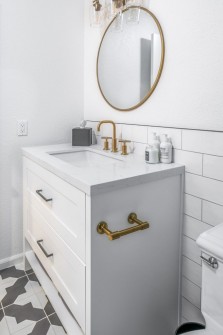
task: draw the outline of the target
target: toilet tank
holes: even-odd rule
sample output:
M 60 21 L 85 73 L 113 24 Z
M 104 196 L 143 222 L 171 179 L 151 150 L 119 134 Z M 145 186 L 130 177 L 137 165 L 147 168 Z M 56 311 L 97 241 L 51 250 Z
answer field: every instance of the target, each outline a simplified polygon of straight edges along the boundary
M 197 245 L 201 248 L 202 256 L 206 259 L 212 257 L 216 258 L 218 264 L 218 268 L 213 268 L 204 261 L 202 263 L 202 298 L 201 309 L 206 321 L 217 323 L 218 326 L 223 328 L 223 224 L 221 224 L 201 234 L 197 240 Z

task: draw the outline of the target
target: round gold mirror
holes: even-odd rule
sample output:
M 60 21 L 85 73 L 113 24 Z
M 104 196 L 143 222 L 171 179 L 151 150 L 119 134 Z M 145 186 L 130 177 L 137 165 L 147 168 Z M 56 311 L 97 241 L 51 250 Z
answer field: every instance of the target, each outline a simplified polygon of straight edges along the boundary
M 141 7 L 132 6 L 116 16 L 109 25 L 104 34 L 99 48 L 97 60 L 97 79 L 100 90 L 104 98 L 110 106 L 119 111 L 129 111 L 135 109 L 143 104 L 153 93 L 159 81 L 162 72 L 164 60 L 165 49 L 163 33 L 160 23 L 152 12 L 145 8 Z

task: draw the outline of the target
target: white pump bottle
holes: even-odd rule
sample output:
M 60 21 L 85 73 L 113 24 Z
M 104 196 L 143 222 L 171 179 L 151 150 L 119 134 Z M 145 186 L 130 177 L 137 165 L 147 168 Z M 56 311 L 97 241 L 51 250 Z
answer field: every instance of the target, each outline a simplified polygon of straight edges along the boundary
M 161 163 L 169 164 L 172 163 L 172 148 L 173 150 L 172 144 L 170 140 L 166 134 L 164 136 L 163 134 L 163 139 L 160 145 L 160 159 Z

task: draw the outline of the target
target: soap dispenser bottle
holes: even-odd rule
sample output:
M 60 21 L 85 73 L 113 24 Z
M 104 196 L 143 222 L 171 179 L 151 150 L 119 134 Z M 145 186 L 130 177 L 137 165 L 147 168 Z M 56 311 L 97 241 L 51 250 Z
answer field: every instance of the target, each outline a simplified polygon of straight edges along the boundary
M 172 149 L 173 149 L 171 141 L 165 133 L 163 136 L 163 139 L 160 145 L 160 159 L 161 163 L 169 164 L 172 163 Z
M 153 132 L 152 135 L 152 140 L 151 145 L 157 149 L 159 152 L 160 150 L 160 142 L 159 138 L 155 132 Z

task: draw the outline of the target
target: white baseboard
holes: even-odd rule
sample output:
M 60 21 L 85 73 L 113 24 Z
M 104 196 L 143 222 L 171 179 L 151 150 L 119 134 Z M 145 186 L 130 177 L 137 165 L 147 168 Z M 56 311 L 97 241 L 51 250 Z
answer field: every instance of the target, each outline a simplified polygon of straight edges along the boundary
M 0 260 L 0 270 L 10 267 L 23 262 L 23 254 L 19 254 L 17 255 L 16 255 L 6 258 L 2 260 Z

